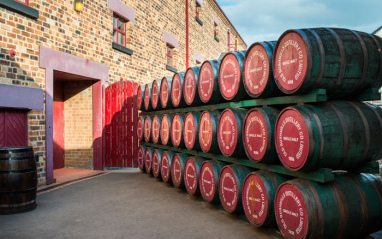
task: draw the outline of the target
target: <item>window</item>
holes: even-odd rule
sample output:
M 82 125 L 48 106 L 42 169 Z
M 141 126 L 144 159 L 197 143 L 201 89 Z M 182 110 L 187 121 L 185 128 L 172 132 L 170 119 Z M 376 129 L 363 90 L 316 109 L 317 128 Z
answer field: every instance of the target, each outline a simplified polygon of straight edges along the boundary
M 199 17 L 200 15 L 200 10 L 201 6 L 197 1 L 196 3 L 196 15 L 194 15 L 198 18 L 201 18 Z
M 173 67 L 173 51 L 174 47 L 168 44 L 166 44 L 166 65 Z
M 27 6 L 29 6 L 29 0 L 13 0 L 15 1 L 23 4 Z
M 235 39 L 235 51 L 238 51 L 238 40 L 236 36 Z
M 116 16 L 114 16 L 113 19 L 113 42 L 123 46 L 126 46 L 126 21 L 125 21 L 120 18 Z
M 214 24 L 214 37 L 217 38 L 218 36 L 218 26 L 215 22 Z
M 227 51 L 230 52 L 231 51 L 230 40 L 230 31 L 228 28 L 227 35 Z

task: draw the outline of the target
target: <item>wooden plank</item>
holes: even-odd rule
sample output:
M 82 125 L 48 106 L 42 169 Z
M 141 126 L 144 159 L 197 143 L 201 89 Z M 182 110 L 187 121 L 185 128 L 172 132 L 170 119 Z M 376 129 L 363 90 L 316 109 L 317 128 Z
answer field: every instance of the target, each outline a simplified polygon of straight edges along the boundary
M 6 110 L 5 113 L 5 146 L 9 147 L 10 146 L 28 146 L 28 130 L 27 115 L 27 111 L 19 110 Z
M 139 115 L 138 112 L 137 92 L 138 90 L 139 84 L 135 83 L 132 83 L 132 126 L 131 130 L 132 136 L 132 163 L 131 167 L 138 167 L 138 142 L 139 142 L 137 134 L 138 120 Z
M 238 108 L 249 108 L 261 106 L 282 105 L 291 105 L 296 104 L 318 102 L 322 102 L 327 101 L 326 90 L 322 89 L 315 89 L 311 93 L 304 95 L 282 96 L 263 99 L 254 99 L 236 102 L 231 102 L 212 105 L 206 105 L 195 107 L 179 108 L 168 110 L 155 111 L 147 112 L 143 112 L 141 113 L 149 115 L 154 114 L 177 113 L 183 113 L 187 112 L 200 111 L 215 109 Z
M 290 171 L 286 168 L 281 165 L 273 165 L 258 163 L 254 163 L 247 159 L 240 159 L 228 157 L 221 155 L 206 153 L 199 151 L 190 150 L 160 145 L 149 143 L 144 143 L 146 146 L 159 148 L 187 154 L 194 155 L 206 158 L 215 159 L 226 162 L 231 163 L 239 164 L 245 166 L 256 169 L 265 169 L 274 172 L 294 177 L 304 178 L 310 180 L 322 183 L 330 182 L 330 181 L 334 180 L 334 175 L 331 169 L 321 169 L 311 172 Z
M 0 147 L 4 147 L 5 145 L 5 110 L 0 109 Z
M 117 132 L 117 118 L 116 114 L 117 110 L 117 87 L 118 85 L 114 83 L 115 84 L 111 85 L 112 89 L 111 95 L 112 93 L 111 103 L 112 107 L 111 118 L 111 137 L 112 141 L 111 150 L 111 162 L 110 167 L 116 167 L 117 163 L 116 164 L 117 158 Z
M 133 163 L 133 153 L 132 142 L 133 144 L 132 138 L 132 134 L 133 120 L 132 116 L 133 106 L 133 98 L 132 100 L 133 92 L 133 85 L 131 81 L 127 81 L 125 82 L 126 86 L 126 95 L 124 104 L 125 106 L 125 120 L 126 120 L 124 125 L 125 131 L 125 153 L 126 151 L 125 157 L 126 163 L 125 167 L 132 167 Z
M 362 93 L 356 96 L 349 98 L 349 100 L 358 101 L 368 101 L 381 100 L 381 93 L 379 93 L 379 89 L 377 88 L 371 88 L 369 89 L 368 89 Z

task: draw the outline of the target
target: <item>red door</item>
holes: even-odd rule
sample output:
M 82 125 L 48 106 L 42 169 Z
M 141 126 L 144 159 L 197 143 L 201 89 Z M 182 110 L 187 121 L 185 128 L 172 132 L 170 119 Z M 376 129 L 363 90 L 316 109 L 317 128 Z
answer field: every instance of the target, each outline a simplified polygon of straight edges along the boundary
M 27 116 L 28 112 L 24 110 L 0 109 L 0 147 L 23 146 L 28 146 L 28 120 Z
M 53 140 L 54 144 L 53 147 L 53 168 L 55 169 L 64 168 L 64 101 L 62 85 L 62 81 L 55 81 L 54 83 L 53 116 Z

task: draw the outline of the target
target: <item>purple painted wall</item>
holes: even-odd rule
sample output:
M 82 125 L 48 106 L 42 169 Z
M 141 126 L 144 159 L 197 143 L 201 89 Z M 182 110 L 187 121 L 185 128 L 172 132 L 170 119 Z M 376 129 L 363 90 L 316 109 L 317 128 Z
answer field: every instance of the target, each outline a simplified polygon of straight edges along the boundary
M 0 84 L 0 108 L 20 108 L 32 110 L 44 110 L 44 93 L 42 89 L 11 85 Z

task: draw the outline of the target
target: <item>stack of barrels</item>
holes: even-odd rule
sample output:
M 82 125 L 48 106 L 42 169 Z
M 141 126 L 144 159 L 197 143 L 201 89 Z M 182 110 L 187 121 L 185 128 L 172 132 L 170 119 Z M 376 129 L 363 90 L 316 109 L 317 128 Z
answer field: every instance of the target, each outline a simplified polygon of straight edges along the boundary
M 372 175 L 351 173 L 366 163 L 380 159 L 382 155 L 382 110 L 376 105 L 350 100 L 371 88 L 380 88 L 382 84 L 382 39 L 371 34 L 345 29 L 315 28 L 311 29 L 289 30 L 282 34 L 278 41 L 259 42 L 252 44 L 247 51 L 227 53 L 221 60 L 207 60 L 199 67 L 192 67 L 171 77 L 165 77 L 138 89 L 138 106 L 144 111 L 166 110 L 159 113 L 142 114 L 138 123 L 138 136 L 142 141 L 174 147 L 174 151 L 168 151 L 142 145 L 139 149 L 139 168 L 179 188 L 185 188 L 192 195 L 201 195 L 208 203 L 221 203 L 224 209 L 232 213 L 244 213 L 252 224 L 259 227 L 278 227 L 285 238 L 358 238 L 382 229 L 382 182 Z M 329 168 L 343 172 L 335 174 L 334 181 L 324 184 L 262 170 L 257 170 L 237 164 L 230 164 L 214 159 L 208 159 L 181 153 L 175 148 L 183 148 L 236 158 L 246 158 L 254 163 L 281 164 L 291 171 L 311 172 L 320 168 Z M 214 104 L 227 102 L 305 94 L 315 89 L 325 89 L 329 100 L 325 102 L 296 105 L 278 105 L 270 107 L 215 109 Z M 211 104 L 210 110 L 199 112 L 186 108 Z M 170 110 L 184 107 L 176 113 Z

